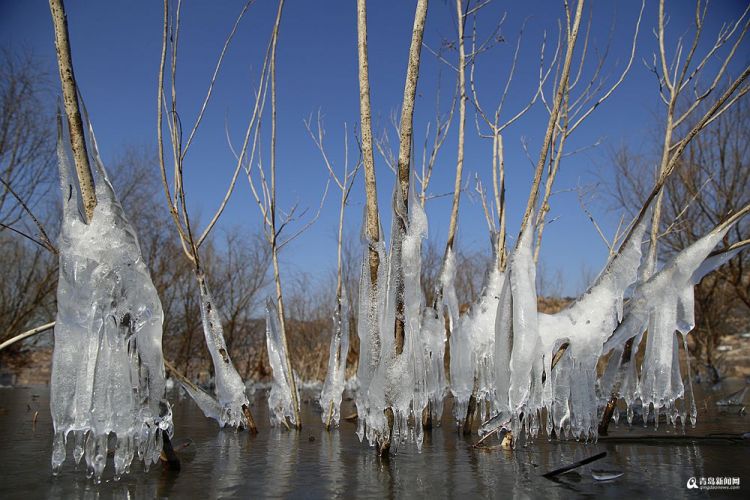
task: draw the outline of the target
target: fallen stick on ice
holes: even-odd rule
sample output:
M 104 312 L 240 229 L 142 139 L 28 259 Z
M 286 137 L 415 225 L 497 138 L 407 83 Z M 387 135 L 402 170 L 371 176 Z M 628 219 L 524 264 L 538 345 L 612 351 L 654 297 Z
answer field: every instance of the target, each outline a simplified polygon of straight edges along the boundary
M 551 471 L 546 473 L 541 476 L 549 479 L 553 478 L 556 476 L 574 469 L 587 464 L 603 458 L 607 456 L 607 452 L 602 452 L 574 463 Z

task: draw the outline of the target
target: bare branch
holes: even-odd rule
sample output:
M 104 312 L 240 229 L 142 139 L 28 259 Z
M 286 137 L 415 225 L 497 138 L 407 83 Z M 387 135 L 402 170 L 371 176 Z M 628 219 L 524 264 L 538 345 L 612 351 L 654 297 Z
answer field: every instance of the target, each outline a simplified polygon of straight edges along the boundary
M 211 96 L 215 82 L 222 64 L 227 49 L 231 42 L 244 15 L 250 6 L 256 0 L 248 0 L 243 7 L 226 39 L 220 54 L 213 74 L 211 78 L 207 92 L 195 123 L 181 152 L 181 160 L 184 160 L 186 154 L 199 127 Z

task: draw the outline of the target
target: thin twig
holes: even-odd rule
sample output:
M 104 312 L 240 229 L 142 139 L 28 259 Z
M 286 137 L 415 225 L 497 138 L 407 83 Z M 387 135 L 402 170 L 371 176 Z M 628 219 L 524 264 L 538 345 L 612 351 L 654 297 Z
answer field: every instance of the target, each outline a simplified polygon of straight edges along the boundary
M 1 350 L 17 342 L 38 334 L 47 331 L 55 327 L 55 321 L 52 322 L 39 326 L 15 336 L 7 340 L 0 344 L 0 350 Z

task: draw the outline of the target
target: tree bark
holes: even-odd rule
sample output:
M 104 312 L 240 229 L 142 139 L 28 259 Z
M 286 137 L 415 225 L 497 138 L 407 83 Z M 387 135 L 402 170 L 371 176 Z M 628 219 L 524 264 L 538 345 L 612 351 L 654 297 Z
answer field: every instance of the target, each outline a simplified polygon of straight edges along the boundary
M 410 166 L 413 131 L 413 117 L 423 37 L 427 10 L 428 0 L 419 0 L 416 9 L 405 84 L 400 125 L 400 139 L 397 176 L 403 205 L 396 204 L 397 209 L 401 208 L 404 213 L 396 213 L 400 232 L 405 233 L 409 209 L 408 202 L 410 185 Z M 403 276 L 397 278 L 395 335 L 396 339 L 396 354 L 400 355 L 403 351 L 404 344 L 403 291 Z M 391 258 L 400 258 L 402 249 L 393 247 L 397 254 Z
M 51 14 L 54 27 L 57 58 L 65 111 L 68 122 L 71 146 L 86 218 L 90 222 L 94 212 L 97 202 L 93 178 L 89 161 L 81 115 L 79 107 L 77 87 L 73 68 L 67 23 L 63 0 L 49 0 Z
M 465 129 L 466 102 L 467 98 L 465 76 L 464 16 L 463 0 L 456 0 L 456 11 L 458 22 L 458 47 L 459 53 L 458 74 L 459 96 L 459 113 L 458 134 L 457 157 L 456 170 L 448 235 L 446 249 L 446 256 L 449 249 L 453 248 L 454 241 L 457 228 L 458 213 L 460 198 L 464 157 Z
M 367 44 L 366 0 L 357 0 L 358 55 L 358 63 L 360 99 L 360 118 L 362 150 L 365 178 L 366 208 L 366 216 L 365 227 L 368 240 L 372 243 L 379 241 L 380 233 L 376 180 L 375 174 L 371 117 L 369 71 Z M 379 255 L 374 247 L 369 248 L 369 259 L 370 279 L 373 286 L 377 284 L 379 261 Z

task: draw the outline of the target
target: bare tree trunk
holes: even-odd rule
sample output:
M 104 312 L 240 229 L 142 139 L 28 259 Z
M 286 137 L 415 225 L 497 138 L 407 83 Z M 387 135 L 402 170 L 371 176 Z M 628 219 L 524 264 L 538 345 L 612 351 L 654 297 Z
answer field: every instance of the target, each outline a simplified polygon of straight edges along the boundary
M 366 207 L 366 234 L 370 242 L 377 242 L 380 236 L 378 206 L 373 147 L 370 98 L 369 73 L 367 46 L 366 0 L 357 0 L 358 55 L 359 68 L 360 112 L 361 138 L 365 177 Z M 371 246 L 369 253 L 370 281 L 374 286 L 377 282 L 379 263 L 379 253 Z
M 416 9 L 405 84 L 400 124 L 400 137 L 397 175 L 403 203 L 402 207 L 404 212 L 396 215 L 401 231 L 405 232 L 409 209 L 408 205 L 410 177 L 411 171 L 410 167 L 413 131 L 413 116 L 423 37 L 428 4 L 428 0 L 419 0 Z M 404 342 L 403 293 L 403 277 L 400 277 L 397 281 L 396 321 L 395 325 L 396 353 L 400 355 L 403 351 Z M 396 257 L 400 258 L 401 251 L 398 247 Z
M 493 160 L 493 184 L 496 208 L 499 220 L 499 228 L 496 241 L 497 265 L 501 271 L 505 271 L 507 257 L 506 250 L 506 222 L 505 199 L 505 177 L 504 158 L 503 139 L 501 134 L 495 131 L 493 135 Z
M 545 188 L 538 215 L 536 220 L 537 224 L 536 242 L 533 257 L 536 264 L 538 261 L 543 233 L 545 228 L 546 216 L 550 209 L 549 201 L 552 194 L 552 189 L 558 172 L 564 149 L 565 142 L 568 135 L 569 119 L 568 121 L 569 103 L 570 96 L 568 89 L 564 96 L 558 124 L 553 134 L 552 145 L 553 153 L 550 159 L 550 165 L 547 178 L 545 182 Z
M 465 129 L 466 102 L 467 98 L 466 90 L 465 67 L 465 58 L 464 30 L 465 20 L 464 15 L 463 0 L 456 0 L 456 11 L 458 23 L 458 38 L 459 60 L 458 65 L 459 109 L 458 137 L 456 170 L 448 235 L 446 249 L 446 253 L 453 247 L 457 226 L 464 157 Z
M 54 26 L 56 51 L 63 96 L 64 105 L 69 127 L 71 146 L 86 217 L 89 222 L 92 218 L 97 202 L 94 184 L 87 151 L 82 120 L 79 108 L 77 87 L 73 68 L 66 17 L 63 0 L 49 0 L 51 14 Z

